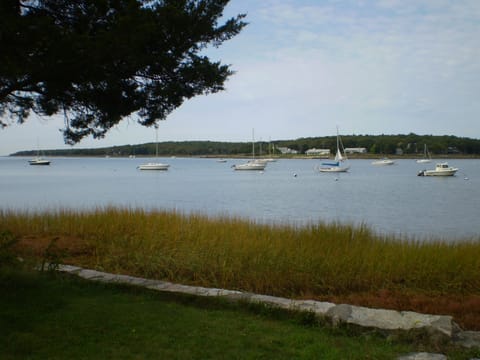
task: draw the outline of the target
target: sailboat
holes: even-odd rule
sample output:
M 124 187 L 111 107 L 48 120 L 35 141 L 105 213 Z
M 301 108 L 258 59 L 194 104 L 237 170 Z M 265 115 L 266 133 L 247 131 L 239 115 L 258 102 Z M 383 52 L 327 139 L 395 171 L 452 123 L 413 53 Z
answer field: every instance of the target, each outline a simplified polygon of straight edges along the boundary
M 140 170 L 168 170 L 168 169 L 170 165 L 158 162 L 148 162 L 150 163 L 143 164 L 136 167 Z M 158 158 L 158 127 L 157 125 L 155 126 L 156 132 L 156 156 L 154 157 Z
M 45 159 L 39 156 L 38 156 L 34 158 L 30 160 L 29 159 L 29 164 L 32 165 L 50 165 L 50 160 Z
M 428 145 L 424 144 L 424 157 L 421 159 L 419 159 L 415 162 L 420 163 L 430 163 L 431 161 L 431 157 L 429 152 L 428 151 L 427 146 Z
M 40 149 L 38 144 L 37 145 L 37 156 L 32 159 L 28 161 L 30 165 L 50 165 L 50 160 L 45 159 L 41 157 L 40 153 Z M 38 141 L 36 142 L 38 143 Z
M 262 161 L 267 162 L 275 162 L 278 160 L 272 157 L 272 146 L 270 140 L 269 142 L 269 157 L 267 158 L 262 158 Z
M 248 161 L 247 163 L 241 164 L 233 165 L 234 170 L 264 170 L 267 164 L 267 162 L 262 160 L 259 160 L 255 159 L 255 150 L 254 131 L 252 128 L 252 160 Z
M 375 159 L 372 163 L 372 165 L 378 166 L 393 165 L 395 164 L 395 161 L 390 159 L 387 157 L 383 157 L 383 158 L 376 160 Z
M 335 157 L 334 162 L 326 162 L 322 163 L 322 165 L 319 169 L 320 172 L 346 172 L 349 170 L 350 166 L 347 164 L 348 160 L 343 147 L 343 144 L 339 135 L 338 128 L 337 126 L 337 148 Z

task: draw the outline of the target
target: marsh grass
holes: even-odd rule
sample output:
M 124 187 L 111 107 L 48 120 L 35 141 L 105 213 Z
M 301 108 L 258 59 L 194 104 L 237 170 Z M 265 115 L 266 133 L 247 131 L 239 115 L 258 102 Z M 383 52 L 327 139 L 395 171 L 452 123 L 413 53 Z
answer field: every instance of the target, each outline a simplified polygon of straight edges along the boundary
M 4 210 L 0 212 L 0 232 L 7 231 L 20 239 L 25 237 L 74 239 L 82 244 L 88 254 L 81 259 L 82 264 L 104 270 L 197 285 L 241 290 L 287 297 L 310 297 L 385 289 L 412 289 L 429 293 L 478 293 L 480 286 L 480 244 L 478 240 L 455 242 L 432 241 L 424 242 L 393 237 L 381 237 L 365 226 L 320 223 L 299 227 L 291 225 L 267 225 L 232 217 L 210 217 L 198 214 L 187 215 L 168 211 L 147 211 L 129 208 L 100 208 L 92 211 L 76 211 L 64 209 L 46 212 L 19 212 Z

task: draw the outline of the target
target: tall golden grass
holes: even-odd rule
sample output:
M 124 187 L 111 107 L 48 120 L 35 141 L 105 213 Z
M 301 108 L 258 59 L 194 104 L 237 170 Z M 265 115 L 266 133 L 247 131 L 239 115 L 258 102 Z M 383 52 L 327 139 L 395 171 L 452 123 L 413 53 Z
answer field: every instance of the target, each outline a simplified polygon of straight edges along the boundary
M 480 239 L 457 242 L 429 241 L 379 236 L 366 226 L 318 223 L 305 226 L 260 224 L 243 219 L 231 217 L 210 217 L 198 214 L 184 214 L 168 211 L 148 211 L 130 208 L 100 208 L 89 211 L 58 210 L 43 212 L 23 212 L 4 210 L 0 211 L 0 231 L 10 231 L 18 237 L 59 237 L 80 239 L 89 250 L 88 265 L 112 272 L 123 272 L 140 276 L 196 285 L 234 289 L 290 297 L 316 297 L 324 295 L 368 291 L 379 289 L 410 289 L 432 293 L 477 293 L 480 289 Z

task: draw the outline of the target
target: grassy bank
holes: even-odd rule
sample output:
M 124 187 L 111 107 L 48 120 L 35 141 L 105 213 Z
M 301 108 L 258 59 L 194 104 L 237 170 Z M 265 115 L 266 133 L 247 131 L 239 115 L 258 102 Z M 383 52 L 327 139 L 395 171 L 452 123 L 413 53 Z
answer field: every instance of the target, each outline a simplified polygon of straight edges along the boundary
M 8 232 L 19 241 L 16 250 L 24 256 L 44 256 L 48 244 L 51 257 L 56 257 L 65 262 L 109 271 L 196 285 L 240 290 L 286 297 L 342 301 L 376 306 L 375 301 L 385 300 L 382 306 L 434 313 L 451 313 L 464 326 L 474 329 L 480 318 L 480 241 L 448 243 L 439 241 L 421 242 L 404 239 L 379 237 L 366 227 L 358 227 L 334 224 L 314 224 L 302 227 L 258 224 L 235 218 L 210 218 L 200 215 L 183 215 L 170 212 L 148 212 L 138 209 L 107 208 L 83 212 L 65 210 L 37 213 L 2 211 L 0 215 L 0 231 Z M 434 299 L 448 299 L 452 309 L 436 309 L 434 305 L 441 302 Z

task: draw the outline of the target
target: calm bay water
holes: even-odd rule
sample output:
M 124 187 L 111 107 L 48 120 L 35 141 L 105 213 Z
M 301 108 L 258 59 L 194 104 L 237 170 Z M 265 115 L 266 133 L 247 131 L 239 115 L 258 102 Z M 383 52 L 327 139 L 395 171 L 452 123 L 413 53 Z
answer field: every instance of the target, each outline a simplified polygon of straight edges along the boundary
M 435 163 L 418 164 L 413 160 L 398 160 L 396 165 L 380 167 L 371 165 L 371 160 L 352 160 L 350 172 L 342 174 L 320 173 L 314 169 L 320 164 L 320 160 L 281 160 L 269 164 L 264 172 L 234 171 L 230 166 L 243 160 L 230 159 L 225 163 L 219 163 L 215 159 L 175 158 L 159 159 L 172 165 L 168 171 L 138 171 L 135 166 L 153 159 L 103 158 L 53 158 L 50 166 L 28 166 L 27 158 L 11 157 L 0 157 L 0 209 L 37 210 L 65 208 L 84 209 L 113 205 L 151 209 L 173 209 L 183 212 L 201 212 L 213 215 L 226 215 L 248 217 L 260 222 L 305 224 L 309 222 L 334 221 L 357 224 L 364 223 L 380 233 L 405 235 L 423 239 L 435 238 L 454 239 L 480 237 L 480 160 L 449 160 L 450 165 L 460 168 L 456 176 L 443 178 L 416 177 L 418 170 L 434 167 Z

